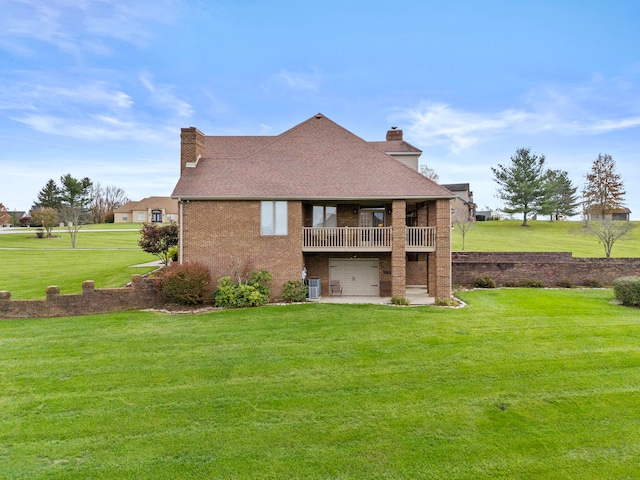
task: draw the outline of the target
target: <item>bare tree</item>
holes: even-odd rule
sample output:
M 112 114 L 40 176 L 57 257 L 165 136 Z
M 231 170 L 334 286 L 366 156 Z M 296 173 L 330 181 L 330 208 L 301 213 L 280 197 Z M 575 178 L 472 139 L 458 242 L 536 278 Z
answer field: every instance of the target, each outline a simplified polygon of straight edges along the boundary
M 423 164 L 420 168 L 420 173 L 424 176 L 434 181 L 434 182 L 438 182 L 439 180 L 439 176 L 435 171 L 434 169 L 430 167 L 425 164 Z
M 453 223 L 453 227 L 462 237 L 462 251 L 464 251 L 464 242 L 466 237 L 468 233 L 476 227 L 476 222 L 472 221 L 467 218 L 464 218 L 457 221 L 454 217 Z
M 611 156 L 607 154 L 599 154 L 598 158 L 593 162 L 591 170 L 586 176 L 586 182 L 583 194 L 586 213 L 599 215 L 602 220 L 614 210 L 623 206 L 625 193 L 621 176 L 615 170 L 615 162 Z
M 612 249 L 617 240 L 624 238 L 632 229 L 633 225 L 631 222 L 623 220 L 612 220 L 607 219 L 600 221 L 587 221 L 584 225 L 584 230 L 587 235 L 596 237 L 603 246 L 605 251 L 606 258 L 610 258 Z
M 92 186 L 91 193 L 92 200 L 89 206 L 91 212 L 92 222 L 95 224 L 105 223 L 105 220 L 108 214 L 121 206 L 128 201 L 128 200 L 123 189 L 113 186 L 108 185 L 103 188 L 99 183 L 97 183 Z

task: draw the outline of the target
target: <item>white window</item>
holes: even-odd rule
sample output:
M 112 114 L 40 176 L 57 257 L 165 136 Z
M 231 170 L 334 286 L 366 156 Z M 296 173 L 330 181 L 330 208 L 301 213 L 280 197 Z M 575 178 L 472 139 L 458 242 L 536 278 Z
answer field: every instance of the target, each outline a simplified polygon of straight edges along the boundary
M 287 205 L 287 201 L 261 201 L 261 235 L 287 235 L 287 226 L 288 220 Z
M 146 213 L 144 212 L 138 212 L 137 216 L 137 220 L 140 221 L 146 221 Z
M 124 221 L 128 221 L 128 213 L 127 215 L 126 213 L 122 215 L 122 220 Z

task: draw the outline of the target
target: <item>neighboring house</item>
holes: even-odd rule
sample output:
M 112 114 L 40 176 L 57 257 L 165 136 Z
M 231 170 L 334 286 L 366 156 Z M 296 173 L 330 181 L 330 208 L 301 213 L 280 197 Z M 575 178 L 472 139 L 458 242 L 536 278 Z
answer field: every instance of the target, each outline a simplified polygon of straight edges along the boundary
M 278 298 L 286 281 L 299 280 L 305 267 L 308 279 L 320 279 L 321 295 L 328 295 L 331 282 L 340 282 L 342 295 L 405 296 L 407 284 L 427 287 L 430 296 L 449 298 L 451 294 L 450 225 L 450 202 L 454 194 L 417 172 L 419 150 L 402 140 L 402 130 L 390 129 L 384 142 L 367 142 L 319 113 L 277 136 L 206 136 L 192 126 L 181 130 L 181 174 L 172 196 L 180 203 L 180 262 L 201 262 L 208 266 L 214 280 L 231 273 L 239 264 L 267 270 L 272 274 L 271 298 Z
M 618 208 L 613 210 L 609 213 L 604 215 L 604 220 L 624 220 L 629 221 L 631 211 L 627 208 Z M 602 212 L 598 212 L 596 206 L 587 212 L 589 220 L 603 220 Z
M 114 211 L 114 223 L 129 223 L 134 222 L 161 223 L 174 221 L 178 221 L 178 204 L 177 200 L 167 197 L 152 196 L 139 201 L 132 201 L 128 202 Z
M 484 210 L 482 211 L 476 211 L 476 220 L 479 221 L 488 221 L 492 219 L 493 217 L 493 212 L 490 210 Z
M 458 184 L 443 184 L 442 186 L 457 196 L 452 203 L 452 221 L 476 221 L 476 205 L 473 201 L 473 193 L 470 189 L 469 183 L 460 183 Z

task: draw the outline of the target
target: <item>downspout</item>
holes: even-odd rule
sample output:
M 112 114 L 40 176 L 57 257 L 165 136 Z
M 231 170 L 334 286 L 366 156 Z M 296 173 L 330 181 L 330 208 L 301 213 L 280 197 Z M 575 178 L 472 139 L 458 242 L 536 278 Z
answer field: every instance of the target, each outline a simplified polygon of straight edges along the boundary
M 183 203 L 182 199 L 179 199 L 179 264 L 182 265 L 183 263 L 183 207 Z

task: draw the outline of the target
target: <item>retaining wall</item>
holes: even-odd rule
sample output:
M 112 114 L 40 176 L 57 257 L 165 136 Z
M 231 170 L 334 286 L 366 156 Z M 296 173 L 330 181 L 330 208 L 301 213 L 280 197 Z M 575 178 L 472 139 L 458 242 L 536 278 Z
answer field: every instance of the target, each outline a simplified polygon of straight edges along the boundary
M 539 280 L 549 287 L 557 286 L 561 282 L 569 281 L 574 286 L 599 284 L 605 286 L 611 286 L 617 277 L 640 275 L 640 258 L 574 258 L 570 252 L 452 252 L 452 281 L 455 286 L 472 287 L 477 276 L 487 276 L 493 278 L 498 286 L 513 285 L 525 280 Z
M 154 279 L 144 278 L 139 275 L 134 275 L 130 285 L 124 288 L 108 289 L 95 289 L 94 281 L 89 280 L 82 283 L 82 294 L 67 294 L 61 295 L 59 287 L 51 286 L 46 289 L 46 298 L 42 300 L 11 300 L 9 291 L 0 291 L 0 318 L 6 319 L 75 316 L 162 307 L 164 301 Z

